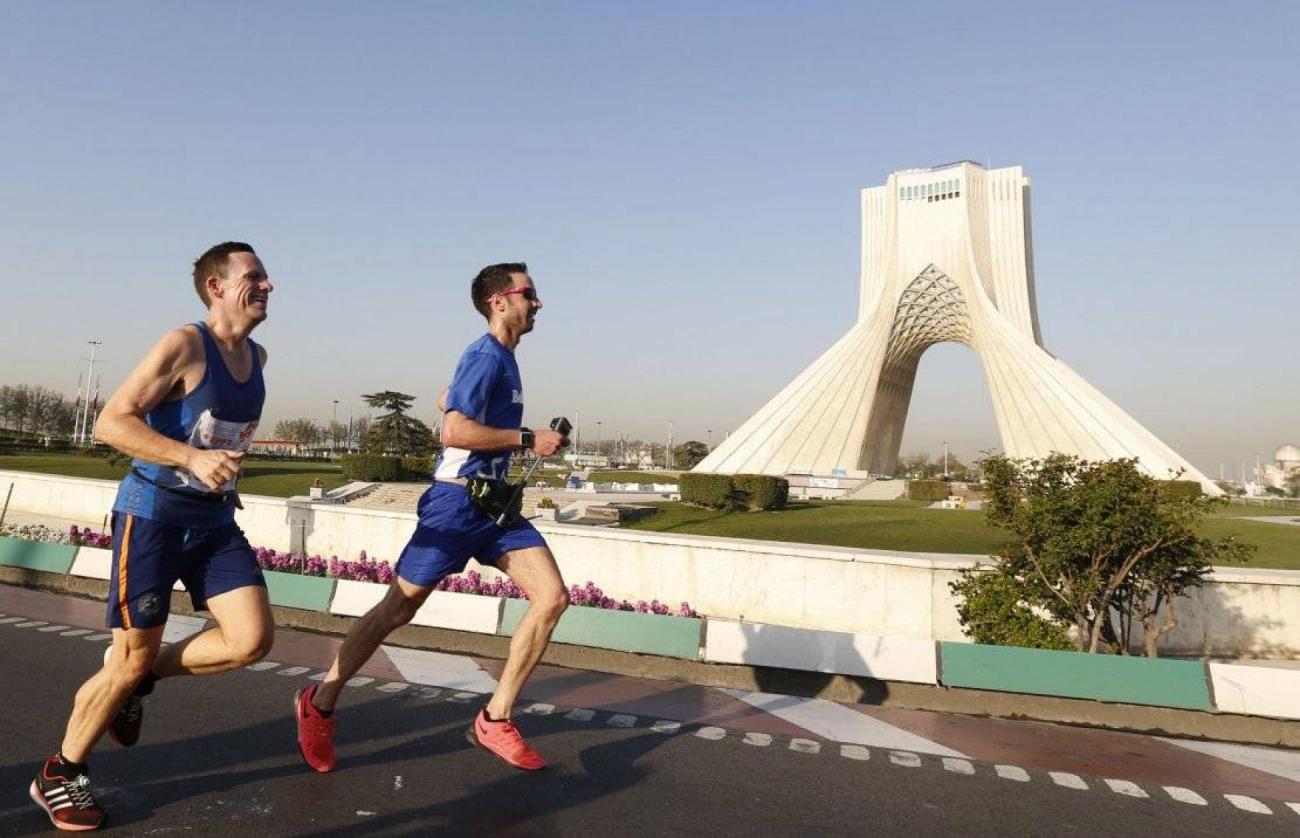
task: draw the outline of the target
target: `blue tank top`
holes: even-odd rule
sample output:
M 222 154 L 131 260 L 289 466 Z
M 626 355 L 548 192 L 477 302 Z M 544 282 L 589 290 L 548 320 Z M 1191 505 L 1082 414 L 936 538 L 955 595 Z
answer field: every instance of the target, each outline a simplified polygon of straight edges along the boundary
M 205 356 L 204 374 L 198 386 L 182 398 L 161 403 L 148 413 L 145 419 L 150 428 L 167 437 L 198 448 L 246 451 L 251 445 L 265 399 L 265 390 L 258 347 L 252 340 L 248 341 L 252 355 L 252 371 L 247 381 L 239 382 L 231 375 L 206 324 L 194 323 L 202 338 Z M 190 528 L 211 528 L 234 522 L 234 508 L 228 496 L 214 503 L 212 491 L 185 469 L 166 466 L 136 458 L 133 462 L 133 472 L 122 481 L 113 510 L 143 518 Z M 222 493 L 234 492 L 235 481 L 220 488 Z

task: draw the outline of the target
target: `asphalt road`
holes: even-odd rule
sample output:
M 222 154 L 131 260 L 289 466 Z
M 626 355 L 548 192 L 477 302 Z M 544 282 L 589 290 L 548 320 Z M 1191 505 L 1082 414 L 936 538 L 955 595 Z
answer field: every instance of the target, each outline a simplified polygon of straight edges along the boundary
M 463 734 L 479 702 L 461 692 L 408 687 L 385 693 L 383 684 L 349 691 L 340 712 L 339 768 L 329 776 L 310 773 L 297 756 L 291 712 L 292 695 L 309 674 L 240 670 L 219 676 L 165 681 L 148 701 L 144 734 L 138 746 L 125 750 L 105 739 L 92 758 L 92 778 L 109 815 L 105 831 L 130 834 L 255 835 L 423 835 L 431 832 L 532 835 L 589 833 L 650 834 L 1095 835 L 1297 835 L 1300 815 L 1272 802 L 1274 815 L 1252 814 L 1212 795 L 1203 807 L 1154 796 L 1134 799 L 1091 782 L 1086 790 L 1058 786 L 1037 770 L 1023 780 L 1001 776 L 978 763 L 971 774 L 950 770 L 935 756 L 895 761 L 889 751 L 757 737 L 695 726 L 660 733 L 648 718 L 622 729 L 602 715 L 580 722 L 559 713 L 521 717 L 521 730 L 552 760 L 552 768 L 537 774 L 520 773 L 467 744 Z M 46 816 L 27 799 L 27 786 L 40 763 L 57 745 L 74 690 L 100 660 L 104 642 L 52 632 L 10 630 L 0 636 L 0 744 L 0 835 L 51 833 Z

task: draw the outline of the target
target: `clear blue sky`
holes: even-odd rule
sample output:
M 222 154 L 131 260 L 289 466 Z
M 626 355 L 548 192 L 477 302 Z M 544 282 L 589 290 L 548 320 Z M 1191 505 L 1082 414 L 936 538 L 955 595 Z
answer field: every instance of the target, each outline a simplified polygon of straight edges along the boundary
M 335 398 L 344 417 L 360 393 L 390 388 L 417 394 L 423 415 L 482 322 L 468 304 L 468 280 L 484 263 L 528 260 L 547 306 L 520 351 L 530 421 L 578 411 L 585 429 L 660 437 L 671 419 L 680 440 L 733 429 L 852 324 L 859 262 L 858 192 L 896 170 L 964 158 L 1025 167 L 1032 180 L 1037 291 L 1045 345 L 1208 473 L 1300 437 L 1296 334 L 1300 170 L 1295 160 L 1300 124 L 1300 15 L 1295 4 L 555 3 L 335 3 L 111 4 L 13 2 L 0 5 L 0 250 L 4 261 L 0 383 L 38 383 L 72 392 L 87 338 L 102 339 L 106 390 L 164 329 L 203 314 L 188 282 L 188 263 L 209 244 L 232 237 L 254 243 L 278 285 L 260 337 L 272 351 L 267 422 L 302 415 L 327 420 Z M 923 358 L 903 450 L 939 452 L 945 438 L 964 459 L 998 443 L 980 364 L 965 346 L 939 345 Z

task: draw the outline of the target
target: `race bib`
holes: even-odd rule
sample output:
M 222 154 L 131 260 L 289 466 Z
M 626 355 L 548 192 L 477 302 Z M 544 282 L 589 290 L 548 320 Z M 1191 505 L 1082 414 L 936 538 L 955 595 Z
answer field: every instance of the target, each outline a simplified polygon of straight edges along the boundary
M 187 443 L 196 448 L 236 451 L 246 451 L 250 448 L 258 421 L 245 422 L 221 420 L 213 416 L 210 410 L 206 410 L 198 417 Z M 180 468 L 174 470 L 182 485 L 204 491 L 211 491 L 205 484 L 186 469 Z M 234 491 L 236 482 L 233 478 L 216 491 L 225 492 Z

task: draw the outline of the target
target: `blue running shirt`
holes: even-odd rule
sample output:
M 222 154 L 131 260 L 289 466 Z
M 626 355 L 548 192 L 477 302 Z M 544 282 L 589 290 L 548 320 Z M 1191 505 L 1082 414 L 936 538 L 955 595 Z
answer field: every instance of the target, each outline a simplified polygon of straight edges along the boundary
M 466 349 L 458 362 L 446 401 L 446 410 L 453 410 L 481 424 L 498 429 L 510 429 L 521 427 L 523 415 L 523 397 L 520 373 L 513 353 L 505 348 L 489 333 L 479 338 Z M 434 479 L 473 477 L 505 480 L 511 456 L 511 450 L 478 452 L 447 446 L 434 466 Z

